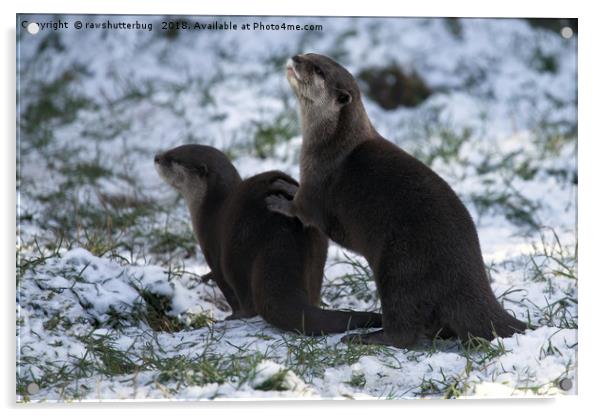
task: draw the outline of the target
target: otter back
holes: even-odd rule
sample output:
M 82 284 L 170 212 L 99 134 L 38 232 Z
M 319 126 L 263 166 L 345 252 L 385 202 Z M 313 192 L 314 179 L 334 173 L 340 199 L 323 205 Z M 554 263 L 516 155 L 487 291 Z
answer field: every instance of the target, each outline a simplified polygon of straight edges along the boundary
M 221 231 L 221 268 L 224 278 L 233 289 L 244 313 L 256 312 L 270 323 L 280 328 L 312 335 L 339 332 L 358 327 L 380 326 L 381 322 L 380 314 L 363 312 L 322 310 L 318 308 L 328 245 L 327 238 L 317 229 L 305 226 L 297 219 L 288 217 L 269 211 L 264 200 L 270 193 L 270 184 L 278 178 L 296 186 L 297 182 L 282 172 L 272 171 L 260 174 L 243 181 L 228 200 L 224 208 L 223 223 Z

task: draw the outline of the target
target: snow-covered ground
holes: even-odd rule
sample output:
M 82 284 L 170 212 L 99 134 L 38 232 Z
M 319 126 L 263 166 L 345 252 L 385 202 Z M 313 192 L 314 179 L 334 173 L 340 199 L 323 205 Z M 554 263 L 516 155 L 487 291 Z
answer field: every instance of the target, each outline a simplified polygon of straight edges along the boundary
M 577 328 L 576 133 L 576 73 L 577 41 L 515 19 L 485 19 L 216 18 L 241 24 L 252 22 L 323 25 L 323 31 L 161 31 L 161 21 L 177 19 L 129 15 L 110 18 L 117 22 L 153 22 L 153 31 L 77 30 L 41 31 L 37 36 L 18 31 L 18 101 L 19 131 L 17 271 L 17 396 L 24 401 L 143 399 L 183 399 L 313 397 L 330 398 L 499 397 L 576 393 Z M 364 98 L 369 115 L 380 133 L 429 164 L 454 187 L 474 216 L 493 287 L 504 307 L 538 328 L 523 335 L 470 346 L 439 342 L 412 350 L 365 346 L 348 346 L 339 342 L 342 335 L 312 338 L 279 331 L 258 318 L 224 322 L 229 310 L 217 286 L 200 278 L 208 269 L 191 233 L 185 203 L 154 173 L 153 153 L 184 143 L 210 144 L 226 152 L 244 177 L 278 168 L 298 178 L 299 131 L 293 95 L 284 78 L 283 64 L 290 55 L 312 51 L 332 56 L 354 73 L 393 64 L 421 76 L 433 92 L 420 106 L 385 110 L 368 97 Z M 377 310 L 379 306 L 374 283 L 362 258 L 331 244 L 322 297 L 327 307 Z M 108 17 L 60 16 L 64 21 L 106 21 Z M 26 16 L 29 21 L 59 20 L 58 16 Z M 186 18 L 189 22 L 217 20 L 210 17 Z

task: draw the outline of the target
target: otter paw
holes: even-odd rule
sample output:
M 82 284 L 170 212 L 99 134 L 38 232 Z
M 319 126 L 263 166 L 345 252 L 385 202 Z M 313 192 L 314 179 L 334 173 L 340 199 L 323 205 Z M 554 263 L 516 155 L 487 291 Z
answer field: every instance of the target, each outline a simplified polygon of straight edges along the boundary
M 289 217 L 295 217 L 293 210 L 293 202 L 285 197 L 281 195 L 269 195 L 266 199 L 266 205 L 269 210 L 273 212 L 279 213 Z
M 362 344 L 366 345 L 370 344 L 375 345 L 382 345 L 391 346 L 395 347 L 402 348 L 408 347 L 406 343 L 401 343 L 398 341 L 393 340 L 385 334 L 383 330 L 373 332 L 364 334 L 349 334 L 341 338 L 341 342 L 352 344 Z
M 270 186 L 270 191 L 275 192 L 283 193 L 284 194 L 291 199 L 294 197 L 299 187 L 298 185 L 287 181 L 283 179 L 276 179 Z
M 340 342 L 348 344 L 363 344 L 362 337 L 364 335 L 355 333 L 353 334 L 348 334 L 344 336 L 340 339 Z
M 253 312 L 248 312 L 240 311 L 241 310 L 234 312 L 230 315 L 225 318 L 225 320 L 229 321 L 234 320 L 250 318 L 255 317 L 257 314 Z
M 212 271 L 208 273 L 201 276 L 200 278 L 203 283 L 206 283 L 210 281 L 215 281 L 215 278 L 213 273 Z
M 226 317 L 225 320 L 228 321 L 237 320 L 241 318 L 241 316 L 240 312 L 233 312 L 233 313 Z

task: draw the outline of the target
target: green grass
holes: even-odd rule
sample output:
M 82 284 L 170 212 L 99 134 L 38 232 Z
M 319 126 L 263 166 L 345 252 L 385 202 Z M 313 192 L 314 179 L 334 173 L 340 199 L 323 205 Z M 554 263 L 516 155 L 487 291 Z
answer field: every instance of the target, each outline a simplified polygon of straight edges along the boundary
M 335 345 L 328 344 L 325 337 L 305 337 L 300 335 L 288 334 L 281 335 L 282 343 L 287 349 L 287 355 L 283 364 L 297 375 L 309 383 L 315 378 L 322 378 L 326 368 L 344 365 L 350 365 L 356 363 L 361 357 L 365 356 L 391 353 L 391 349 L 387 347 L 375 345 L 348 344 L 339 343 Z
M 358 388 L 364 388 L 366 384 L 366 379 L 363 373 L 359 372 L 353 372 L 350 381 L 347 382 L 350 386 Z
M 505 188 L 500 190 L 496 184 L 484 192 L 471 194 L 471 199 L 476 209 L 479 216 L 488 215 L 494 216 L 498 215 L 502 215 L 511 223 L 517 226 L 533 230 L 537 230 L 541 224 L 536 214 L 541 205 L 537 202 L 534 202 L 512 187 Z
M 400 107 L 415 107 L 419 105 L 429 97 L 432 92 L 421 76 L 413 70 L 408 71 L 395 62 L 382 67 L 365 67 L 358 73 L 357 77 L 359 81 L 364 87 L 365 94 L 381 106 L 384 110 L 391 110 Z
M 341 298 L 351 297 L 369 303 L 369 310 L 375 310 L 378 306 L 378 298 L 375 290 L 373 273 L 366 262 L 356 257 L 351 257 L 345 253 L 343 260 L 335 262 L 332 266 L 341 265 L 350 267 L 351 271 L 345 274 L 336 277 L 336 279 L 325 282 L 323 289 L 323 299 L 328 303 L 334 303 Z
M 288 370 L 284 369 L 277 372 L 273 375 L 261 383 L 254 386 L 254 389 L 262 391 L 286 391 L 289 389 L 286 383 L 286 378 L 289 372 Z
M 130 377 L 141 372 L 151 372 L 153 384 L 171 385 L 168 391 L 173 394 L 184 386 L 199 386 L 211 383 L 223 384 L 228 383 L 238 387 L 248 383 L 258 390 L 277 391 L 290 389 L 286 382 L 287 370 L 284 369 L 259 382 L 255 382 L 259 364 L 270 356 L 251 351 L 227 355 L 216 350 L 216 345 L 224 335 L 216 335 L 211 331 L 198 341 L 199 349 L 190 353 L 182 354 L 175 351 L 166 352 L 158 341 L 156 333 L 142 334 L 142 341 L 137 339 L 125 350 L 117 346 L 117 340 L 121 333 L 117 330 L 99 333 L 94 329 L 85 335 L 75 337 L 86 349 L 81 357 L 72 357 L 67 363 L 55 362 L 40 363 L 38 359 L 22 353 L 19 358 L 21 366 L 28 364 L 34 365 L 41 372 L 41 376 L 35 377 L 31 374 L 17 374 L 17 393 L 22 396 L 23 401 L 28 401 L 29 395 L 27 388 L 32 382 L 43 388 L 53 387 L 60 390 L 63 399 L 70 400 L 84 397 L 94 387 L 82 383 L 93 377 Z
M 86 397 L 94 388 L 89 378 L 98 375 L 128 379 L 141 372 L 150 372 L 152 383 L 163 387 L 168 395 L 175 395 L 182 387 L 203 385 L 208 383 L 229 384 L 239 387 L 250 383 L 256 390 L 277 391 L 292 389 L 287 382 L 288 371 L 293 372 L 307 383 L 323 377 L 325 369 L 356 364 L 362 357 L 371 356 L 397 372 L 403 372 L 403 368 L 396 358 L 396 350 L 382 346 L 332 344 L 324 337 L 310 338 L 285 332 L 277 339 L 267 335 L 255 334 L 258 339 L 273 341 L 267 351 L 261 352 L 241 345 L 234 354 L 222 354 L 218 347 L 226 333 L 214 333 L 212 321 L 206 317 L 198 317 L 188 326 L 169 315 L 170 303 L 169 297 L 153 293 L 139 286 L 140 302 L 135 304 L 130 313 L 116 312 L 109 313 L 110 319 L 104 323 L 96 323 L 90 333 L 76 338 L 85 348 L 85 356 L 72 358 L 66 363 L 40 362 L 37 357 L 28 356 L 26 348 L 21 352 L 19 366 L 33 365 L 41 374 L 35 377 L 26 373 L 17 376 L 17 391 L 24 402 L 29 399 L 27 388 L 32 382 L 43 388 L 53 387 L 59 390 L 63 399 L 76 399 Z M 464 369 L 458 375 L 434 369 L 425 375 L 421 384 L 410 391 L 402 391 L 392 383 L 386 383 L 377 390 L 383 398 L 399 398 L 411 393 L 425 397 L 458 398 L 472 393 L 476 383 L 472 376 L 476 371 L 484 369 L 509 351 L 500 340 L 492 342 L 474 338 L 456 348 L 466 361 Z M 575 253 L 560 244 L 559 236 L 552 234 L 557 246 L 546 245 L 541 252 L 545 262 L 533 269 L 533 281 L 540 282 L 545 277 L 552 279 L 575 277 L 571 261 Z M 204 327 L 208 330 L 197 342 L 198 350 L 178 353 L 178 349 L 167 351 L 159 343 L 157 335 L 163 332 L 184 332 Z M 576 328 L 576 318 L 566 317 L 566 323 L 561 322 L 562 314 L 571 311 L 570 304 L 563 304 L 562 300 L 540 310 L 542 318 L 561 328 Z M 137 323 L 145 323 L 151 328 L 128 348 L 124 349 L 116 344 L 117 338 L 129 327 Z M 361 263 L 347 259 L 351 266 L 355 266 L 356 296 L 360 298 L 370 290 L 365 284 L 370 278 L 370 271 Z M 58 252 L 47 252 L 40 248 L 41 253 L 22 262 L 22 275 L 41 267 L 49 260 L 59 256 Z M 267 359 L 280 363 L 285 367 L 266 379 L 256 383 L 257 368 L 260 362 Z M 75 324 L 58 312 L 45 322 L 45 329 L 60 332 L 68 332 Z M 529 374 L 524 374 L 517 390 L 541 393 L 549 389 L 549 385 L 533 384 Z M 406 359 L 419 362 L 440 351 L 440 347 L 434 345 L 426 350 L 406 352 Z M 353 389 L 361 390 L 366 388 L 366 375 L 355 370 L 346 384 Z M 86 266 L 79 266 L 60 273 L 74 282 L 82 282 Z M 551 340 L 539 352 L 540 359 L 560 352 Z M 176 268 L 169 272 L 168 279 L 177 279 L 188 272 Z M 513 298 L 513 292 L 509 291 L 500 298 Z M 50 345 L 60 346 L 61 341 L 49 341 Z M 96 329 L 109 329 L 108 332 L 96 333 Z M 567 363 L 567 374 L 573 368 Z
M 30 243 L 26 244 L 21 244 L 17 247 L 16 256 L 16 280 L 17 288 L 26 272 L 35 273 L 37 267 L 45 264 L 50 259 L 59 257 L 62 248 L 65 243 L 63 239 L 59 238 L 53 245 L 43 246 L 39 244 L 38 239 L 34 237 Z
M 535 69 L 540 72 L 545 72 L 555 74 L 558 70 L 558 63 L 555 56 L 544 52 L 539 48 L 537 48 L 534 53 L 532 59 L 532 64 Z
M 242 137 L 239 142 L 227 149 L 227 154 L 231 159 L 235 159 L 241 156 L 253 156 L 263 160 L 276 157 L 276 150 L 279 145 L 287 143 L 291 138 L 298 134 L 299 129 L 297 117 L 296 113 L 293 109 L 287 108 L 286 101 L 284 97 L 284 110 L 280 113 L 272 117 L 267 116 L 258 120 L 254 120 L 250 125 L 248 129 L 251 135 Z
M 23 110 L 20 120 L 20 128 L 25 140 L 23 141 L 24 149 L 32 149 L 29 147 L 42 148 L 50 144 L 54 138 L 54 128 L 59 125 L 69 124 L 75 121 L 79 110 L 95 108 L 96 104 L 87 96 L 75 92 L 73 84 L 77 83 L 78 78 L 88 76 L 87 67 L 80 65 L 76 65 L 66 70 L 55 79 L 27 84 L 27 90 L 24 95 L 29 101 Z
M 172 309 L 172 297 L 162 294 L 158 294 L 146 288 L 135 285 L 134 287 L 140 295 L 140 300 L 135 303 L 129 316 L 130 321 L 129 325 L 142 321 L 155 331 L 173 333 L 185 330 L 195 329 L 210 326 L 214 321 L 208 314 L 200 313 L 193 315 L 186 320 L 174 316 L 170 313 Z

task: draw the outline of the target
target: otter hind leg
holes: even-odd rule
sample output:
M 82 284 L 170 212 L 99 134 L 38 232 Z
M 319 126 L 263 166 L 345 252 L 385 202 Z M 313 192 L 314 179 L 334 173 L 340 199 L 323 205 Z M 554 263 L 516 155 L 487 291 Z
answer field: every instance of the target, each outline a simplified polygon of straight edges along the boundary
M 388 339 L 385 335 L 384 330 L 379 330 L 377 331 L 364 334 L 360 334 L 356 333 L 343 336 L 340 340 L 341 342 L 351 344 L 361 344 L 392 345 Z
M 378 330 L 378 331 L 362 334 L 349 334 L 341 338 L 341 342 L 352 344 L 377 345 L 381 345 L 390 346 L 398 348 L 412 348 L 417 344 L 418 338 L 415 334 L 408 337 L 403 337 L 399 335 L 392 335 L 386 332 L 386 330 Z
M 340 314 L 347 315 L 347 327 L 340 332 L 360 328 L 373 328 L 382 327 L 382 316 L 380 313 L 368 312 L 354 311 L 350 310 L 346 311 L 330 310 L 321 310 L 322 312 L 326 312 L 325 319 L 329 319 L 331 316 L 331 311 L 334 311 Z
M 241 319 L 251 318 L 257 316 L 257 313 L 254 311 L 250 311 L 236 310 L 238 311 L 233 311 L 233 313 L 225 318 L 226 321 Z
M 479 337 L 490 341 L 498 337 L 503 338 L 509 337 L 516 333 L 522 334 L 527 328 L 526 324 L 515 318 L 501 308 L 495 300 L 491 300 L 489 305 L 480 306 L 478 309 L 479 314 L 466 314 L 463 316 L 464 320 L 456 320 L 456 323 L 450 323 L 450 326 L 463 342 L 469 341 L 471 337 Z
M 361 328 L 373 328 L 382 326 L 382 317 L 379 313 L 335 310 L 324 310 L 309 304 L 308 300 L 304 298 L 285 304 L 274 302 L 270 303 L 272 308 L 263 308 L 260 314 L 265 320 L 271 324 L 284 330 L 297 332 L 309 336 L 317 336 L 335 333 L 343 333 L 349 330 Z
M 382 316 L 378 313 L 353 311 L 331 310 L 324 310 L 313 307 L 306 307 L 302 313 L 303 317 L 302 329 L 296 329 L 307 335 L 317 335 L 337 333 L 343 333 L 346 331 L 361 328 L 373 328 L 382 326 Z
M 251 317 L 257 313 L 250 315 L 251 311 L 247 307 L 246 311 L 236 294 L 233 288 L 223 278 L 221 273 L 210 272 L 204 276 L 208 276 L 215 281 L 218 287 L 221 291 L 225 298 L 233 313 L 225 319 L 228 320 L 232 320 L 240 318 L 246 318 Z
M 381 300 L 383 315 L 383 331 L 367 335 L 361 338 L 362 343 L 387 345 L 402 348 L 409 348 L 415 346 L 421 336 L 424 332 L 425 324 L 431 314 L 429 304 L 422 302 L 419 294 L 417 294 L 412 289 L 391 280 L 383 283 L 382 279 L 379 283 L 379 293 Z

